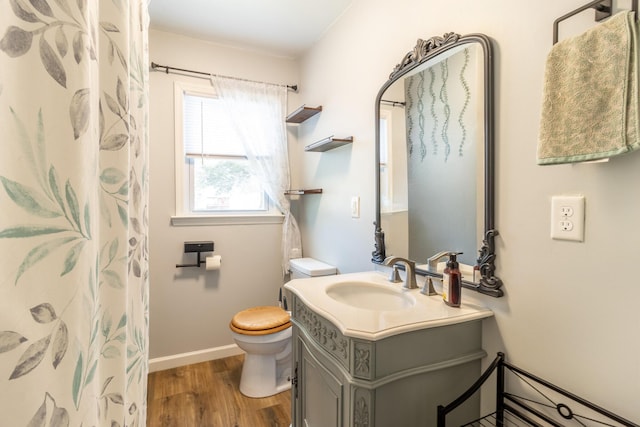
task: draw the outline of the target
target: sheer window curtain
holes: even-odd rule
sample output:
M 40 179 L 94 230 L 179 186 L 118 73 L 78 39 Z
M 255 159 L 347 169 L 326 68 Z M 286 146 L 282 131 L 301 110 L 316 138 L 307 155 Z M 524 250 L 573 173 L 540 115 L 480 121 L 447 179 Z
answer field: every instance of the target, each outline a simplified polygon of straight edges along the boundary
M 147 244 L 148 168 L 148 17 L 146 0 L 8 0 L 0 3 L 0 209 L 0 426 L 97 426 L 126 427 L 146 425 L 146 386 L 148 366 L 148 248 Z
M 284 216 L 282 235 L 282 261 L 283 275 L 289 271 L 289 259 L 301 250 L 301 240 L 298 225 L 290 210 L 290 203 L 284 194 L 290 187 L 290 173 L 285 119 L 287 104 L 287 87 L 265 83 L 255 82 L 217 76 L 211 76 L 211 82 L 215 91 L 221 99 L 238 135 L 241 139 L 252 168 L 264 184 L 267 194 Z

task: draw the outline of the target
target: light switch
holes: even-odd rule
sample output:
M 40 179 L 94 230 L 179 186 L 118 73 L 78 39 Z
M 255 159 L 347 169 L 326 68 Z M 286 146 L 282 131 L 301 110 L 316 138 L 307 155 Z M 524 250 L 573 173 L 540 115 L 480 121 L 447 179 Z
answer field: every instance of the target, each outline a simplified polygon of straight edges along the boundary
M 351 217 L 354 218 L 359 218 L 360 216 L 360 201 L 359 196 L 353 196 L 351 199 Z

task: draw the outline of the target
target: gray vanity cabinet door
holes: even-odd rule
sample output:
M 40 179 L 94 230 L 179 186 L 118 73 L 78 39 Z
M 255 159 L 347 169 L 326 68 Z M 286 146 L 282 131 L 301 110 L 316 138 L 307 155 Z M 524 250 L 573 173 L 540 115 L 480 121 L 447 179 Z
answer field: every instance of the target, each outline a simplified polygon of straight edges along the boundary
M 342 427 L 343 384 L 328 370 L 312 355 L 304 341 L 299 340 L 300 349 L 299 374 L 300 399 L 299 406 L 302 423 L 300 427 Z

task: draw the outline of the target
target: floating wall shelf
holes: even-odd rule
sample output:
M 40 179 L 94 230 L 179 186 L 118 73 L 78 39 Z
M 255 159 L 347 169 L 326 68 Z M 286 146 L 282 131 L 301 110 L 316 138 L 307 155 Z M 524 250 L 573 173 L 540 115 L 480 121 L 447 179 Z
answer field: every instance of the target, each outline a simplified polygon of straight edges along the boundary
M 285 195 L 299 195 L 318 194 L 322 194 L 323 190 L 321 189 L 293 189 L 285 191 Z
M 313 116 L 321 112 L 322 110 L 322 106 L 314 107 L 308 107 L 303 105 L 286 117 L 286 123 L 301 123 Z
M 332 136 L 326 138 L 306 146 L 305 151 L 323 152 L 328 150 L 342 146 L 353 142 L 353 137 L 351 136 L 343 138 L 335 138 Z

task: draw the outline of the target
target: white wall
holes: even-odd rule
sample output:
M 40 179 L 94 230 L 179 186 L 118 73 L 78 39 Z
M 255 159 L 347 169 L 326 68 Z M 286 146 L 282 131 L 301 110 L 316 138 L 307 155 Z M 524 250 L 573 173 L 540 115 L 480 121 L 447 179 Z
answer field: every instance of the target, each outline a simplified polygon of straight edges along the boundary
M 192 352 L 206 352 L 233 344 L 228 327 L 229 322 L 234 313 L 250 306 L 275 304 L 282 281 L 281 268 L 281 224 L 262 225 L 173 227 L 169 220 L 175 213 L 174 166 L 174 137 L 173 82 L 178 79 L 196 84 L 208 85 L 209 81 L 153 71 L 150 76 L 150 328 L 150 359 L 170 357 Z M 292 84 L 297 83 L 297 63 L 290 59 L 257 54 L 249 51 L 234 49 L 164 32 L 152 30 L 150 34 L 150 60 L 159 64 L 269 82 Z M 194 262 L 195 254 L 183 255 L 183 242 L 192 240 L 214 240 L 216 254 L 222 255 L 222 269 L 216 272 L 205 272 L 204 267 L 177 269 L 176 263 Z M 296 94 L 290 97 L 290 105 L 297 106 Z
M 495 319 L 485 321 L 484 345 L 488 352 L 505 351 L 509 360 L 636 422 L 640 422 L 640 364 L 637 357 L 640 352 L 640 285 L 636 270 L 640 260 L 640 154 L 634 153 L 616 158 L 606 164 L 549 166 L 536 166 L 536 148 L 545 57 L 552 45 L 552 22 L 559 16 L 582 5 L 586 0 L 528 2 L 459 0 L 453 3 L 431 0 L 355 0 L 351 8 L 303 59 L 301 66 L 301 102 L 324 105 L 320 117 L 302 126 L 294 155 L 301 185 L 323 188 L 324 194 L 305 198 L 300 209 L 305 254 L 339 266 L 341 273 L 371 269 L 370 254 L 373 249 L 374 191 L 374 101 L 377 92 L 401 57 L 415 45 L 416 40 L 453 31 L 463 34 L 481 32 L 495 39 L 497 178 L 498 275 L 504 280 L 505 297 L 501 299 L 472 295 L 495 311 Z M 584 193 L 586 200 L 586 234 L 584 243 L 556 241 L 549 239 L 551 195 Z M 355 137 L 354 145 L 322 153 L 303 153 L 303 146 L 330 134 Z M 592 11 L 561 26 L 562 32 L 576 25 L 593 26 Z M 348 202 L 353 195 L 361 196 L 361 219 L 351 219 Z M 463 300 L 472 298 L 471 292 L 464 290 Z

